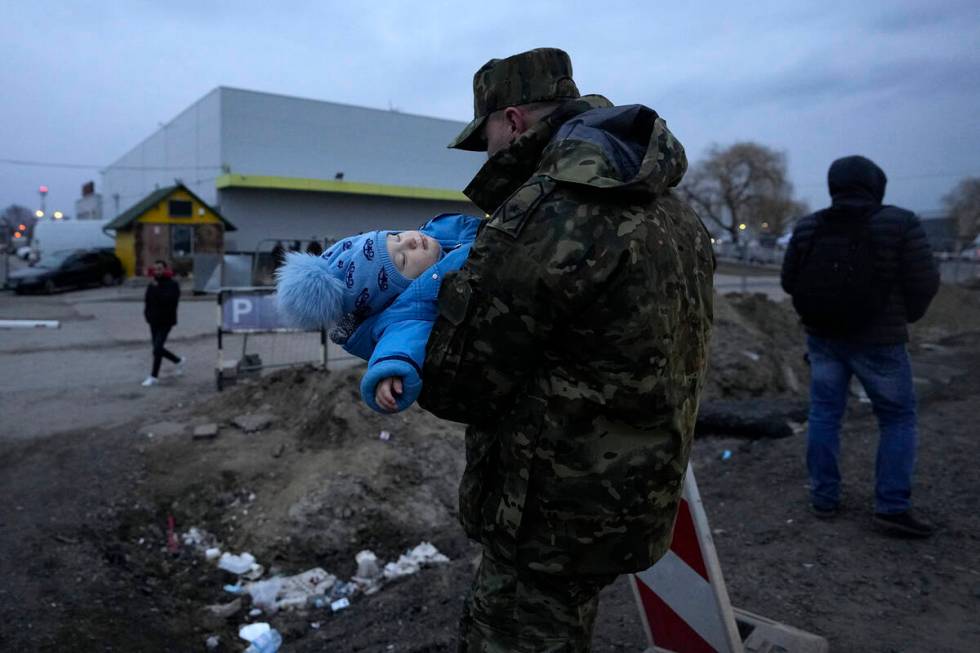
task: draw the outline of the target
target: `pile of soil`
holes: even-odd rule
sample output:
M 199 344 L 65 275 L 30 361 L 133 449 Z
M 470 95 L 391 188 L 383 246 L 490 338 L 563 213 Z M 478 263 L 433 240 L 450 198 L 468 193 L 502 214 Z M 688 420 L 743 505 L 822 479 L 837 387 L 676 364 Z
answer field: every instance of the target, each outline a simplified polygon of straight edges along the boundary
M 461 426 L 439 420 L 416 407 L 394 416 L 377 415 L 361 402 L 357 389 L 362 367 L 326 375 L 310 368 L 279 372 L 252 384 L 236 386 L 219 396 L 219 401 L 200 404 L 194 410 L 191 423 L 217 422 L 222 430 L 218 438 L 189 445 L 183 439 L 159 442 L 149 458 L 159 503 L 170 503 L 187 527 L 205 521 L 235 547 L 279 561 L 316 559 L 334 573 L 348 573 L 336 566 L 353 566 L 352 549 L 371 548 L 380 556 L 396 557 L 403 549 L 432 538 L 456 522 L 456 486 L 464 460 Z M 246 433 L 232 425 L 236 417 L 268 414 L 271 424 L 258 432 Z M 182 469 L 181 476 L 170 479 L 172 469 Z M 201 479 L 188 489 L 187 477 Z
M 911 326 L 910 332 L 914 345 L 926 342 L 937 342 L 945 338 L 962 334 L 980 332 L 980 289 L 948 284 L 942 284 L 937 294 L 932 301 L 926 314 L 920 321 Z
M 803 331 L 798 319 L 789 302 L 774 302 L 763 294 L 716 294 L 714 305 L 714 322 L 709 366 L 703 399 L 709 401 L 717 399 L 750 399 L 763 396 L 772 397 L 799 396 L 806 391 L 807 370 L 803 357 L 805 350 Z
M 789 300 L 775 302 L 763 294 L 716 294 L 714 306 L 715 316 L 709 367 L 703 400 L 746 400 L 758 397 L 777 398 L 805 398 L 808 391 L 808 368 L 804 360 L 805 333 Z M 910 326 L 911 345 L 915 351 L 923 345 L 936 344 L 946 339 L 980 332 L 980 291 L 962 286 L 942 284 L 927 313 L 920 321 Z

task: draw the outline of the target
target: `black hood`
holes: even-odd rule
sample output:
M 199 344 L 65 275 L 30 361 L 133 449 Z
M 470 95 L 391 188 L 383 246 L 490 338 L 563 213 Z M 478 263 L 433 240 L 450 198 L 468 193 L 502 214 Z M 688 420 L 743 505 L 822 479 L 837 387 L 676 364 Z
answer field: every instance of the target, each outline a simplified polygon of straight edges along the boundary
M 884 197 L 887 179 L 883 170 L 872 161 L 865 157 L 856 155 L 838 159 L 833 162 L 828 171 L 828 185 L 833 205 L 849 205 L 853 206 L 872 204 L 880 205 Z

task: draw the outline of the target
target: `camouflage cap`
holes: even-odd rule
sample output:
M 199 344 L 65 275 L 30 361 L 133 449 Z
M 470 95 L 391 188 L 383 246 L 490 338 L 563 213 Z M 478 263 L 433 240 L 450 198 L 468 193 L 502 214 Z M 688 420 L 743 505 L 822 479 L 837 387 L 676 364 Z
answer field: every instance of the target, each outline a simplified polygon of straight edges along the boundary
M 568 53 L 556 48 L 539 48 L 501 59 L 491 59 L 474 74 L 474 118 L 448 147 L 474 151 L 485 151 L 487 146 L 482 128 L 488 115 L 500 109 L 532 103 L 579 98 L 581 94 L 572 78 L 572 66 Z

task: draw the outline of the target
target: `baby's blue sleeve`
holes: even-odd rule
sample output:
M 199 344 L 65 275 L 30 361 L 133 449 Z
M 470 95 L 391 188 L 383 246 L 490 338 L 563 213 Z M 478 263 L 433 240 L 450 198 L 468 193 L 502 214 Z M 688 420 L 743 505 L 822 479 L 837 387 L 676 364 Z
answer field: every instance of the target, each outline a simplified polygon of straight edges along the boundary
M 426 344 L 438 312 L 438 295 L 443 275 L 447 272 L 460 269 L 468 256 L 471 246 L 467 244 L 451 252 L 438 263 L 424 272 L 384 311 L 372 323 L 372 338 L 376 340 L 361 386 L 362 400 L 374 410 L 386 414 L 375 402 L 376 389 L 379 382 L 388 377 L 402 377 L 403 391 L 397 402 L 397 412 L 406 409 L 418 398 L 422 387 L 421 371 L 423 367 Z
M 390 324 L 382 335 L 369 362 L 367 370 L 361 381 L 361 390 L 362 398 L 369 407 L 378 412 L 387 413 L 376 404 L 375 396 L 378 383 L 388 377 L 401 377 L 403 387 L 402 394 L 397 397 L 397 411 L 401 411 L 409 407 L 418 397 L 422 387 L 421 372 L 426 343 L 434 321 L 422 320 L 405 320 Z

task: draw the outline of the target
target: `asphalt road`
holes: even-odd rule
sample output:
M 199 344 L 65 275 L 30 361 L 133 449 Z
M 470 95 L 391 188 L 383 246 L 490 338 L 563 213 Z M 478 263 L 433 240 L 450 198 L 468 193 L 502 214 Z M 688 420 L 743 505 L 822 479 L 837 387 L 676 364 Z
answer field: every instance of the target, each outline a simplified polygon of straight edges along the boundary
M 151 370 L 150 332 L 143 319 L 143 288 L 119 287 L 68 292 L 47 296 L 17 296 L 10 292 L 0 292 L 0 320 L 21 319 L 59 320 L 59 329 L 0 329 L 0 440 L 30 438 L 66 431 L 109 428 L 146 415 L 146 422 L 214 391 L 217 356 L 215 299 L 211 297 L 183 297 L 179 310 L 179 322 L 168 339 L 168 349 L 188 359 L 185 376 L 175 377 L 171 364 L 164 360 L 159 385 L 147 388 L 140 386 Z M 247 351 L 260 353 L 266 364 L 319 358 L 319 337 L 315 334 L 251 337 Z M 241 353 L 242 336 L 226 337 L 227 356 L 234 357 Z

